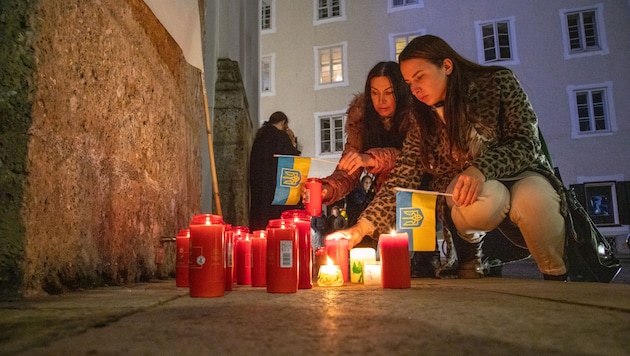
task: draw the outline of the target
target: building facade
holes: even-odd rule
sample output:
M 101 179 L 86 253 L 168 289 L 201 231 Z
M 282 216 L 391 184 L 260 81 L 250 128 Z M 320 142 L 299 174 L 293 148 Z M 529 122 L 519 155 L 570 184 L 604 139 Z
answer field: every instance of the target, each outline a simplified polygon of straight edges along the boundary
M 337 162 L 345 141 L 343 126 L 347 106 L 354 95 L 362 91 L 368 70 L 379 61 L 396 60 L 398 54 L 414 36 L 431 33 L 443 38 L 462 55 L 480 64 L 498 64 L 510 68 L 519 78 L 536 111 L 554 163 L 559 169 L 566 184 L 574 186 L 606 236 L 627 236 L 629 220 L 627 184 L 622 183 L 630 179 L 630 101 L 626 98 L 630 90 L 630 72 L 625 68 L 630 51 L 630 3 L 617 0 L 559 0 L 555 1 L 521 0 L 506 1 L 496 0 L 462 1 L 456 0 L 261 0 L 261 30 L 260 109 L 259 126 L 273 111 L 282 110 L 290 117 L 290 125 L 298 137 L 302 155 Z M 313 161 L 310 176 L 325 177 L 334 169 L 334 163 Z M 615 247 L 622 253 L 630 253 L 625 243 Z

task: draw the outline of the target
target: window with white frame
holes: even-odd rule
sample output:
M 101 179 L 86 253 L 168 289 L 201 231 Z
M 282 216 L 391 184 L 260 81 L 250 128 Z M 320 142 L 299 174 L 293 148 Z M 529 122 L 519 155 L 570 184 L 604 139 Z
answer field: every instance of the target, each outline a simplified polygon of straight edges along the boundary
M 315 113 L 316 139 L 316 156 L 339 156 L 343 151 L 345 140 L 345 130 L 344 130 L 346 115 L 345 110 L 340 111 L 319 113 Z
M 274 74 L 275 58 L 275 54 L 269 54 L 271 55 L 262 56 L 261 59 L 260 75 L 261 89 L 261 96 L 271 96 L 275 95 L 275 83 Z
M 347 74 L 347 42 L 343 42 L 343 43 L 327 46 L 314 47 L 315 63 L 315 76 L 315 90 L 332 87 L 348 85 Z
M 423 0 L 388 0 L 388 13 L 399 11 L 412 9 L 419 8 L 423 8 L 424 6 Z
M 475 24 L 478 47 L 478 63 L 487 64 L 491 63 L 504 65 L 511 64 L 519 64 L 517 53 L 516 42 L 514 33 L 515 29 L 514 25 L 515 19 L 513 16 L 503 19 L 485 21 L 476 21 Z
M 607 45 L 603 15 L 603 4 L 598 4 L 593 6 L 573 9 L 564 9 L 560 10 L 560 14 L 563 31 L 563 35 L 565 54 L 565 59 L 569 59 L 583 56 L 608 54 L 608 49 Z
M 271 33 L 275 32 L 275 0 L 260 0 L 261 14 L 261 34 Z
M 321 24 L 339 21 L 343 21 L 346 19 L 345 10 L 345 0 L 313 0 L 314 10 L 314 25 L 319 25 Z
M 394 61 L 398 61 L 398 56 L 407 45 L 410 41 L 419 36 L 423 35 L 425 32 L 423 29 L 422 31 L 412 32 L 410 33 L 392 34 L 389 35 L 390 47 L 390 58 Z
M 617 131 L 612 92 L 612 81 L 598 84 L 577 86 L 568 86 L 567 89 L 569 97 L 572 126 L 572 138 L 588 137 L 602 135 L 609 135 Z

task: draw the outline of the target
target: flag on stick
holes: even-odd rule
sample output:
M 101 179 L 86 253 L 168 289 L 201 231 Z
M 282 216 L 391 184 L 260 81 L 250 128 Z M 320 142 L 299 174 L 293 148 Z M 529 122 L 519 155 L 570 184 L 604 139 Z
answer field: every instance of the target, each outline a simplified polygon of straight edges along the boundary
M 398 233 L 407 232 L 409 239 L 409 251 L 435 251 L 436 243 L 436 213 L 435 215 L 437 194 L 425 193 L 418 191 L 396 188 L 396 229 Z
M 311 159 L 307 158 L 292 156 L 279 156 L 278 160 L 277 177 L 274 198 L 272 205 L 295 205 L 300 201 L 302 189 L 307 179 L 310 167 Z

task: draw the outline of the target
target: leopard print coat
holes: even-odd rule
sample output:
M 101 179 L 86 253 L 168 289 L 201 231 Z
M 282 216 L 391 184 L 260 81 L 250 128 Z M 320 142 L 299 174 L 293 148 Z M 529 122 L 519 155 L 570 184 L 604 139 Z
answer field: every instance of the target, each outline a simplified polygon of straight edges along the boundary
M 428 118 L 421 118 L 418 126 L 409 131 L 400 154 L 388 180 L 359 219 L 367 219 L 376 229 L 374 238 L 395 228 L 395 188 L 419 189 L 423 175 L 429 174 L 432 178 L 428 185 L 430 190 L 444 192 L 453 178 L 470 166 L 475 166 L 485 175 L 486 179 L 508 180 L 525 171 L 532 171 L 540 173 L 546 177 L 557 190 L 561 199 L 562 213 L 566 216 L 566 201 L 562 192 L 563 185 L 555 176 L 551 164 L 543 152 L 538 130 L 537 117 L 524 91 L 511 71 L 501 70 L 495 72 L 479 74 L 472 80 L 467 93 L 468 101 L 467 113 L 471 123 L 468 134 L 469 140 L 469 151 L 454 158 L 450 150 L 445 126 L 434 111 Z M 420 132 L 423 120 L 436 120 L 437 134 L 429 138 L 427 142 L 421 142 Z M 438 218 L 445 227 L 445 215 L 448 211 L 444 199 L 439 197 L 437 209 Z M 443 234 L 448 245 L 447 254 L 452 250 L 452 236 L 446 227 Z M 447 264 L 453 264 L 455 256 L 449 256 Z

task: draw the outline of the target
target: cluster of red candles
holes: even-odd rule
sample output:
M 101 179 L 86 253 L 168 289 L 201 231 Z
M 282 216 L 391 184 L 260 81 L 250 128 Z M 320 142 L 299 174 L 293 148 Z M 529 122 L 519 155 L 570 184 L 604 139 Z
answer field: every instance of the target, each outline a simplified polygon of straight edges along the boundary
M 247 227 L 231 226 L 223 221 L 221 216 L 209 214 L 195 215 L 188 229 L 180 230 L 176 238 L 176 286 L 190 288 L 190 297 L 222 297 L 226 291 L 232 291 L 234 284 L 256 287 L 265 287 L 268 293 L 295 293 L 299 289 L 311 289 L 313 285 L 313 253 L 310 236 L 310 215 L 304 210 L 290 210 L 283 213 L 281 218 L 269 221 L 266 230 L 250 232 Z M 380 247 L 382 264 L 382 287 L 387 288 L 409 288 L 410 284 L 408 243 L 406 234 L 381 235 Z M 344 282 L 350 282 L 348 241 L 344 239 L 326 241 L 325 255 L 341 268 Z M 317 251 L 316 258 L 317 265 L 323 264 L 322 251 Z

